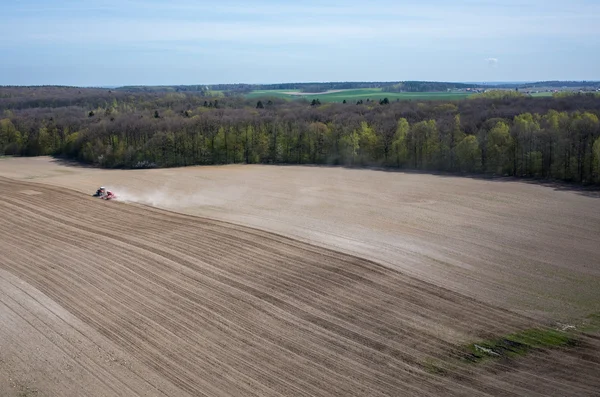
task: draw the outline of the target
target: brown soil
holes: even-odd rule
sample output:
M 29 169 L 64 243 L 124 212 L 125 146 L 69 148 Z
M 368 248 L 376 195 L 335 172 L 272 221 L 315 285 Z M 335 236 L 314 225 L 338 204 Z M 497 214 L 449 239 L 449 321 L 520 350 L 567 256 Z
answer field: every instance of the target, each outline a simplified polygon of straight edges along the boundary
M 529 185 L 379 172 L 293 167 L 216 167 L 179 170 L 107 171 L 51 165 L 48 159 L 0 160 L 0 174 L 78 188 L 83 194 L 46 185 L 0 178 L 0 395 L 110 396 L 115 395 L 371 396 L 406 395 L 594 395 L 600 387 L 600 340 L 590 335 L 582 346 L 564 351 L 539 353 L 516 362 L 456 367 L 448 357 L 459 344 L 536 325 L 538 320 L 522 314 L 541 310 L 539 318 L 556 317 L 567 308 L 581 312 L 598 308 L 598 249 L 598 199 Z M 147 185 L 171 194 L 152 197 L 164 208 L 234 220 L 319 243 L 320 247 L 257 229 L 116 201 L 106 202 L 89 196 L 99 184 L 128 187 L 127 197 L 147 203 Z M 385 267 L 349 253 L 377 259 L 382 248 Z M 441 363 L 446 373 L 431 373 L 431 363 Z M 513 310 L 521 300 L 527 308 L 518 313 Z M 348 253 L 329 250 L 326 246 L 340 248 Z M 530 281 L 541 278 L 543 288 Z M 534 299 L 540 288 L 545 297 Z
M 306 242 L 372 260 L 415 277 L 537 319 L 569 321 L 600 310 L 600 198 L 518 182 L 483 181 L 465 178 L 336 168 L 281 166 L 224 166 L 132 171 L 108 170 L 67 166 L 47 158 L 0 159 L 0 176 L 70 188 L 91 195 L 100 184 L 112 188 L 121 198 L 187 214 L 227 221 L 278 233 Z

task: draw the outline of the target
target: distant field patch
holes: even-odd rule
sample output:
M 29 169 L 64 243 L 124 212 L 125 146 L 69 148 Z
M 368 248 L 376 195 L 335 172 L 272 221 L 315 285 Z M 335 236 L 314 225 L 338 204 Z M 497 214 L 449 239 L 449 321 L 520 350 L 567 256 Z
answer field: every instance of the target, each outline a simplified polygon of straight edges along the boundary
M 535 93 L 531 93 L 530 95 L 534 97 L 552 97 L 553 95 L 553 93 L 551 92 L 539 92 Z
M 275 97 L 280 98 L 287 99 L 294 98 L 287 93 L 292 92 L 300 92 L 300 90 L 255 90 L 246 95 L 247 98 L 256 98 Z
M 349 89 L 347 90 L 333 90 L 323 93 L 303 93 L 299 90 L 257 90 L 247 94 L 247 98 L 253 98 L 274 97 L 286 99 L 297 99 L 302 98 L 311 101 L 318 98 L 320 102 L 341 102 L 345 101 L 353 103 L 360 100 L 367 101 L 367 100 L 378 101 L 387 98 L 391 101 L 400 100 L 459 100 L 467 97 L 471 94 L 460 92 L 430 92 L 408 93 L 400 93 L 384 92 L 380 89 Z

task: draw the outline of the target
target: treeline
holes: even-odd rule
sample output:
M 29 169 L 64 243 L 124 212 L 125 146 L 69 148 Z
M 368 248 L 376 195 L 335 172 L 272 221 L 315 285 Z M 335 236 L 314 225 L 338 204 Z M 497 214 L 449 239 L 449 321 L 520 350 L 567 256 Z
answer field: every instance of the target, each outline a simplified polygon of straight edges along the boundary
M 0 113 L 0 155 L 57 155 L 104 167 L 146 168 L 210 164 L 243 163 L 330 164 L 358 166 L 380 166 L 422 170 L 478 173 L 560 179 L 585 183 L 600 183 L 600 98 L 593 95 L 575 95 L 557 98 L 531 98 L 520 96 L 493 96 L 450 102 L 409 102 L 311 105 L 303 101 L 274 101 L 261 104 L 238 98 L 205 99 L 192 94 L 178 93 L 158 97 L 153 94 L 119 98 L 115 97 L 104 106 L 91 108 L 79 106 L 9 109 Z
M 197 93 L 201 95 L 208 95 L 210 92 L 210 88 L 206 85 L 182 85 L 166 86 L 124 86 L 115 88 L 116 91 L 123 91 L 133 93 L 137 93 L 141 92 L 145 93 L 168 92 L 180 92 Z
M 539 81 L 541 82 L 523 83 L 494 84 L 494 86 L 498 88 L 564 88 L 562 87 L 571 88 L 580 88 L 595 89 L 600 88 L 600 81 Z
M 116 98 L 122 100 L 126 97 L 126 93 L 117 93 L 110 90 L 98 88 L 81 88 L 49 86 L 39 86 L 35 87 L 0 87 L 0 110 L 13 109 L 77 106 L 88 108 L 92 108 L 105 106 L 111 101 Z
M 213 101 L 225 96 L 214 92 L 209 91 L 201 94 L 197 92 L 167 92 L 150 90 L 146 91 L 131 92 L 115 89 L 43 86 L 36 87 L 0 87 L 0 111 L 42 108 L 50 108 L 79 107 L 90 110 L 95 109 L 110 109 L 119 108 L 126 112 L 159 108 L 167 108 L 182 104 L 189 107 L 201 106 L 206 101 Z M 236 107 L 242 106 L 245 99 L 232 97 L 228 101 L 229 106 Z
M 407 81 L 406 81 L 388 85 L 382 87 L 383 92 L 434 92 L 445 91 L 455 89 L 477 88 L 481 88 L 482 85 L 458 83 L 436 82 Z
M 320 82 L 265 84 L 228 84 L 194 85 L 154 86 L 126 86 L 117 88 L 116 91 L 135 92 L 194 92 L 206 96 L 211 96 L 210 91 L 221 91 L 227 96 L 246 93 L 256 90 L 300 90 L 304 92 L 322 92 L 330 90 L 351 89 L 367 89 L 380 88 L 386 92 L 435 92 L 469 88 L 473 89 L 506 88 L 519 89 L 544 87 L 549 88 L 581 88 L 594 89 L 600 87 L 600 82 L 576 81 L 552 81 L 529 83 L 514 83 L 493 85 L 482 83 L 468 83 L 421 81 L 396 81 L 392 82 Z
M 223 91 L 238 90 L 242 87 L 247 90 L 297 90 L 307 90 L 307 92 L 319 92 L 337 89 L 350 89 L 373 88 L 380 88 L 391 83 L 387 82 L 308 82 L 306 83 L 290 83 L 268 84 L 223 84 L 209 85 L 209 89 Z M 318 90 L 316 91 L 309 91 L 311 90 Z
M 355 89 L 367 89 L 380 88 L 387 92 L 425 92 L 446 91 L 447 89 L 470 88 L 483 88 L 483 85 L 456 83 L 419 81 L 405 81 L 403 82 L 323 82 L 301 83 L 259 84 L 228 84 L 194 85 L 154 86 L 125 86 L 116 88 L 115 91 L 120 91 L 134 93 L 145 92 L 152 93 L 165 92 L 180 92 L 197 93 L 205 96 L 209 96 L 210 91 L 218 91 L 222 92 L 226 95 L 238 93 L 239 94 L 248 93 L 255 90 L 299 90 L 303 92 L 324 92 L 330 90 Z
M 447 89 L 470 88 L 482 88 L 482 85 L 456 83 L 417 81 L 406 81 L 402 82 L 324 82 L 302 83 L 260 84 L 216 84 L 204 86 L 153 86 L 131 87 L 120 87 L 116 90 L 131 92 L 205 92 L 209 90 L 218 91 L 222 91 L 226 95 L 229 93 L 247 93 L 256 90 L 299 90 L 303 92 L 324 92 L 330 90 L 355 89 L 367 89 L 380 88 L 384 91 L 389 92 L 425 92 L 446 91 Z
M 244 94 L 256 90 L 301 90 L 305 92 L 323 92 L 328 90 L 343 89 L 380 88 L 393 83 L 387 82 L 317 82 L 313 83 L 288 83 L 266 84 L 245 84 L 241 83 L 233 84 L 186 85 L 158 86 L 124 86 L 113 89 L 118 92 L 139 93 L 171 93 L 176 92 L 195 93 L 202 96 L 209 96 L 216 91 L 222 92 L 224 96 L 229 96 L 237 94 Z

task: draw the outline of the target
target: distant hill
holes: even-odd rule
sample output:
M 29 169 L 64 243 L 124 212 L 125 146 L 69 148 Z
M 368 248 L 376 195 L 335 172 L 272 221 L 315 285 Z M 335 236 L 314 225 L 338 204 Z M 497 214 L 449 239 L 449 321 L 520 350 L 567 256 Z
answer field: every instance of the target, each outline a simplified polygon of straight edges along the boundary
M 323 92 L 331 90 L 368 89 L 378 88 L 385 92 L 441 92 L 451 90 L 480 89 L 501 88 L 505 89 L 546 88 L 582 88 L 600 88 L 600 81 L 550 81 L 528 82 L 447 82 L 425 81 L 394 81 L 390 82 L 318 82 L 298 83 L 250 84 L 239 83 L 235 84 L 183 85 L 139 86 L 123 86 L 114 89 L 118 91 L 135 92 L 178 92 L 197 93 L 203 96 L 215 91 L 221 91 L 227 96 L 247 93 L 259 90 L 299 90 L 303 92 Z
M 490 84 L 497 88 L 565 88 L 596 88 L 600 87 L 600 81 L 541 81 L 537 82 L 530 82 L 508 83 L 498 83 Z
M 76 89 L 99 90 L 128 93 L 191 93 L 203 96 L 213 96 L 217 92 L 221 92 L 226 96 L 249 93 L 253 91 L 284 90 L 296 90 L 313 93 L 335 90 L 368 89 L 379 89 L 385 92 L 406 92 L 410 93 L 429 92 L 442 92 L 455 90 L 478 89 L 533 89 L 537 88 L 554 89 L 600 89 L 600 81 L 549 81 L 527 82 L 447 82 L 425 81 L 390 81 L 386 82 L 318 82 L 296 83 L 256 84 L 237 83 L 233 84 L 204 84 L 182 85 L 155 85 L 108 86 L 88 87 L 60 86 L 56 85 L 24 86 L 0 86 L 5 89 L 28 89 L 34 91 L 43 91 L 49 89 L 71 90 Z
M 382 87 L 382 91 L 389 92 L 432 92 L 462 89 L 472 89 L 481 88 L 483 85 L 463 83 L 439 82 L 413 81 L 406 81 L 388 85 Z

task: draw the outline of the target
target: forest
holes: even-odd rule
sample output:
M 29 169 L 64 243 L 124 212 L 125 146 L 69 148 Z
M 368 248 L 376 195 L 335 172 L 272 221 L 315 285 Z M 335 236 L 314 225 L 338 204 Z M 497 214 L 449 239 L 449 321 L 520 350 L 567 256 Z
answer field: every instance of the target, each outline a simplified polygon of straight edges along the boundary
M 213 98 L 191 92 L 132 91 L 61 87 L 0 87 L 0 155 L 32 156 L 53 155 L 107 168 L 143 168 L 238 163 L 295 164 L 318 164 L 385 167 L 402 169 L 556 179 L 586 184 L 600 184 L 600 97 L 592 93 L 533 98 L 514 92 L 491 92 L 456 101 L 374 101 L 320 104 L 303 100 L 249 100 L 240 95 Z
M 385 92 L 429 92 L 444 91 L 456 89 L 477 88 L 482 88 L 481 85 L 472 84 L 456 83 L 434 82 L 412 81 L 407 81 L 389 85 L 384 85 L 381 89 Z

